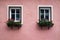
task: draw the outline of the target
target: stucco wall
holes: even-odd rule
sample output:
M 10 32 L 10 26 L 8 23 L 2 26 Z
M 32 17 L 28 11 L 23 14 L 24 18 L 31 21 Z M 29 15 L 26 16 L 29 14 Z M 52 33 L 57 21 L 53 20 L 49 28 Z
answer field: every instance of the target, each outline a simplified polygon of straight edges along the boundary
M 60 0 L 0 0 L 0 40 L 60 40 Z M 7 19 L 7 6 L 9 5 L 23 5 L 23 23 L 22 27 L 18 30 L 11 30 L 7 27 L 6 23 Z M 53 19 L 54 25 L 51 29 L 47 30 L 43 30 L 39 29 L 37 23 L 36 23 L 38 19 L 37 18 L 37 6 L 40 5 L 53 5 Z

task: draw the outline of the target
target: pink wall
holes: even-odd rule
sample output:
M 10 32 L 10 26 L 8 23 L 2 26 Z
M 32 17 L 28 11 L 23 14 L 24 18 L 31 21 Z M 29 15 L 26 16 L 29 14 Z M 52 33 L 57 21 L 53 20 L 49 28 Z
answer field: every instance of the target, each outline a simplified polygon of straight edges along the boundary
M 60 0 L 0 0 L 0 40 L 60 40 Z M 12 30 L 8 29 L 7 24 L 6 26 L 7 16 L 7 6 L 12 4 L 17 5 L 23 5 L 23 17 L 24 21 L 23 19 L 23 24 L 21 28 L 18 30 Z M 53 19 L 54 25 L 51 29 L 47 30 L 43 30 L 39 29 L 37 23 L 36 24 L 37 20 L 37 6 L 39 5 L 53 5 Z

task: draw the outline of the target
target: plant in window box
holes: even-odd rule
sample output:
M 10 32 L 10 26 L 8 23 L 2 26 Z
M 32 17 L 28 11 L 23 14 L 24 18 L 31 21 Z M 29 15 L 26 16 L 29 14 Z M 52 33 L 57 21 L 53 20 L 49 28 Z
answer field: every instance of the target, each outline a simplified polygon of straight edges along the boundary
M 43 27 L 48 27 L 48 29 L 54 25 L 52 22 L 53 21 L 49 21 L 45 19 L 44 19 L 40 21 L 39 21 L 38 25 L 42 28 Z
M 17 28 L 21 27 L 21 22 L 14 22 L 14 20 L 13 19 L 9 19 L 7 22 L 7 26 L 11 28 L 15 27 L 19 27 Z
M 16 27 L 20 28 L 21 26 L 21 22 L 14 22 L 13 26 Z

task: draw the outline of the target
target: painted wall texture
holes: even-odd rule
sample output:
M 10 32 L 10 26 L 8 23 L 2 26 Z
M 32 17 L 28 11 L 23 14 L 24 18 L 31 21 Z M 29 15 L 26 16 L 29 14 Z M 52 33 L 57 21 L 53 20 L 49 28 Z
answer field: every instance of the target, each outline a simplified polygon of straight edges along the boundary
M 60 0 L 0 0 L 0 40 L 60 40 Z M 11 30 L 7 27 L 6 23 L 7 19 L 7 6 L 9 5 L 23 5 L 23 23 L 22 27 L 18 30 Z M 47 30 L 42 30 L 38 28 L 37 21 L 38 21 L 37 16 L 37 6 L 39 5 L 53 5 L 53 19 L 54 25 L 51 29 Z

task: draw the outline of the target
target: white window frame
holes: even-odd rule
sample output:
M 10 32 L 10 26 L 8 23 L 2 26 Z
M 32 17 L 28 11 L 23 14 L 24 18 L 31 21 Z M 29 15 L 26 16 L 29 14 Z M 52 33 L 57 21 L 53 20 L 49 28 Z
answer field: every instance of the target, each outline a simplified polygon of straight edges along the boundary
M 52 19 L 51 19 L 53 22 L 53 6 L 51 5 L 38 5 L 37 10 L 37 21 L 38 23 L 40 18 L 39 17 L 39 7 L 51 7 L 51 15 Z M 49 16 L 49 20 L 50 22 L 50 18 Z M 49 14 L 50 16 L 50 13 Z
M 22 9 L 21 16 L 21 24 L 23 24 L 23 5 L 8 5 L 7 8 L 7 21 L 9 18 L 9 7 L 21 7 L 22 8 L 21 11 Z M 10 13 L 10 17 L 11 19 L 11 15 Z M 16 20 L 15 22 L 17 22 Z
M 14 22 L 19 22 L 21 20 L 16 20 L 16 9 L 21 9 L 19 8 L 10 8 L 10 20 L 11 18 L 11 10 L 14 9 L 15 10 L 15 14 L 14 12 L 15 15 L 15 19 Z
M 49 22 L 50 20 L 50 8 L 39 8 L 44 10 L 44 19 L 46 14 L 45 12 L 45 9 L 49 10 Z M 40 14 L 40 21 L 41 19 L 41 12 Z

